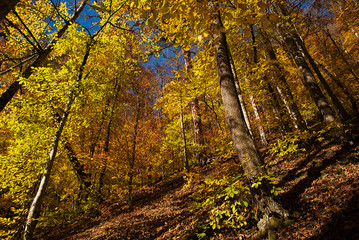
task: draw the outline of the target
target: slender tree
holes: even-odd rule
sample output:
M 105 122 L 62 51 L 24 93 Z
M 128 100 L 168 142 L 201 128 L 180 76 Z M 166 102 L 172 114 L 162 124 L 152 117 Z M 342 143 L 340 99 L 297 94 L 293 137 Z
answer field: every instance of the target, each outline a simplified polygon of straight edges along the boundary
M 49 55 L 52 51 L 55 45 L 58 41 L 58 39 L 62 37 L 70 25 L 74 23 L 86 5 L 88 0 L 84 0 L 81 4 L 76 10 L 71 17 L 62 27 L 57 33 L 55 37 L 50 41 L 44 49 L 39 49 L 41 50 L 34 61 L 30 65 L 26 67 L 22 73 L 21 72 L 22 77 L 26 79 L 30 77 L 32 73 L 34 68 L 42 66 Z M 21 83 L 16 79 L 9 87 L 5 92 L 3 92 L 0 98 L 0 113 L 8 103 L 14 96 L 21 86 Z
M 292 30 L 285 29 L 282 25 L 278 24 L 279 30 L 284 41 L 285 48 L 289 54 L 294 60 L 297 66 L 303 77 L 303 83 L 317 107 L 321 115 L 324 122 L 328 124 L 336 122 L 335 116 L 335 112 L 329 103 L 329 102 L 321 90 L 315 77 L 312 71 L 308 65 L 305 59 L 303 51 L 298 46 L 293 28 Z M 282 5 L 278 5 L 278 8 L 277 8 L 281 15 L 288 16 L 287 9 Z
M 216 20 L 214 27 L 219 36 L 215 46 L 215 50 L 218 73 L 222 99 L 227 121 L 231 134 L 234 146 L 239 156 L 240 161 L 247 178 L 250 184 L 256 183 L 261 175 L 266 175 L 266 171 L 262 166 L 263 162 L 259 154 L 259 152 L 250 134 L 243 118 L 238 98 L 230 63 L 229 52 L 225 33 L 223 31 L 223 25 L 221 21 L 220 16 L 213 2 L 209 2 L 209 7 L 212 14 L 212 18 Z M 262 233 L 265 233 L 268 227 L 269 219 L 273 217 L 273 214 L 282 218 L 286 218 L 289 214 L 270 192 L 271 187 L 269 183 L 264 179 L 262 183 L 256 188 L 251 188 L 252 195 L 255 203 L 261 213 L 262 218 L 258 225 Z
M 334 93 L 329 85 L 321 73 L 315 61 L 309 53 L 302 38 L 301 37 L 296 31 L 294 34 L 296 38 L 298 45 L 301 49 L 301 50 L 304 54 L 304 55 L 308 60 L 313 69 L 324 88 L 328 94 L 333 103 L 333 104 L 337 110 L 342 121 L 346 121 L 348 120 L 350 116 Z
M 202 123 L 200 114 L 200 110 L 198 97 L 195 97 L 191 100 L 190 105 L 191 107 L 193 124 L 195 141 L 196 151 L 196 161 L 198 165 L 202 166 L 206 164 L 206 161 L 204 157 L 203 146 L 204 148 L 204 140 L 202 128 Z M 191 53 L 189 50 L 184 52 L 185 65 L 187 73 L 189 73 L 192 68 L 191 59 Z
M 33 237 L 33 232 L 34 232 L 39 214 L 41 203 L 46 191 L 47 186 L 49 182 L 50 177 L 52 168 L 57 152 L 60 139 L 62 133 L 71 109 L 76 97 L 78 86 L 82 79 L 85 66 L 90 53 L 91 45 L 89 42 L 87 45 L 87 49 L 79 69 L 76 81 L 76 85 L 69 93 L 68 100 L 64 111 L 53 139 L 52 145 L 50 153 L 49 158 L 46 164 L 39 187 L 30 207 L 27 217 L 27 220 L 25 226 L 24 235 L 23 240 L 31 240 Z
M 277 82 L 275 82 L 277 92 L 280 94 L 281 98 L 285 104 L 286 107 L 293 122 L 294 127 L 301 130 L 305 130 L 306 126 L 302 116 L 296 103 L 295 103 L 293 94 L 290 88 L 284 75 L 285 72 L 282 66 L 278 63 L 278 59 L 269 39 L 263 31 L 261 31 L 265 44 L 267 54 L 270 60 L 274 61 L 274 66 L 278 73 L 278 77 Z

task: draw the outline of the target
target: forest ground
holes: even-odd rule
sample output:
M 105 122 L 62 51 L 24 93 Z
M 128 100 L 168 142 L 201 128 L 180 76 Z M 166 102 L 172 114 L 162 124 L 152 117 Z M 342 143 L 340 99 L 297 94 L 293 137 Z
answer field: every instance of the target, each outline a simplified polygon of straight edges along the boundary
M 271 161 L 270 170 L 274 171 L 279 177 L 279 185 L 284 191 L 280 196 L 282 203 L 288 208 L 299 213 L 298 219 L 279 233 L 281 239 L 331 240 L 359 240 L 359 147 L 340 143 L 337 139 L 327 140 L 317 141 L 307 144 L 305 152 L 296 153 L 295 155 L 272 159 L 267 148 L 260 148 L 266 162 Z M 134 193 L 134 205 L 130 208 L 126 203 L 125 199 L 109 200 L 100 205 L 95 211 L 71 223 L 67 223 L 51 229 L 41 230 L 36 239 L 60 240 L 101 239 L 161 239 L 165 240 L 174 239 L 196 239 L 195 231 L 193 223 L 197 218 L 206 222 L 207 214 L 202 211 L 192 211 L 193 195 L 201 182 L 195 182 L 188 186 L 184 177 L 186 172 L 180 172 L 165 180 L 142 188 Z M 207 232 L 207 239 L 250 239 L 256 231 L 252 228 L 241 232 L 230 231 L 225 229 Z M 232 159 L 219 159 L 201 169 L 196 168 L 197 173 L 207 176 L 215 174 L 227 165 L 236 164 Z M 358 139 L 359 133 L 359 125 L 357 120 L 351 126 L 352 135 Z

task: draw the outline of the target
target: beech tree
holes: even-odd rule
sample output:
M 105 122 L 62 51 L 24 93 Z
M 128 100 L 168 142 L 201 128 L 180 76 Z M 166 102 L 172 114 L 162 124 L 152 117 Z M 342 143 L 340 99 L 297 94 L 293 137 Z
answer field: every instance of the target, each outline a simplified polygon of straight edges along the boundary
M 21 231 L 24 213 L 28 213 L 24 239 L 31 239 L 37 220 L 45 227 L 61 224 L 81 214 L 89 212 L 107 199 L 127 198 L 129 204 L 135 204 L 135 192 L 146 184 L 151 184 L 185 168 L 195 170 L 185 174 L 189 179 L 196 174 L 195 164 L 202 165 L 209 159 L 234 159 L 235 175 L 240 178 L 246 191 L 247 205 L 257 210 L 258 217 L 246 212 L 258 222 L 258 238 L 275 235 L 273 222 L 282 223 L 291 216 L 277 199 L 276 187 L 272 184 L 265 166 L 272 162 L 263 162 L 254 135 L 259 132 L 263 143 L 272 149 L 288 139 L 296 141 L 314 133 L 323 126 L 317 118 L 317 109 L 326 124 L 336 123 L 336 111 L 343 122 L 358 113 L 356 96 L 359 89 L 357 78 L 357 23 L 353 20 L 357 13 L 353 1 L 329 1 L 317 7 L 307 0 L 305 5 L 280 4 L 304 1 L 265 1 L 261 0 L 233 1 L 104 0 L 91 2 L 83 1 L 72 8 L 66 1 L 58 5 L 51 0 L 22 1 L 1 21 L 0 48 L 0 110 L 0 183 L 0 236 L 9 238 Z M 92 34 L 101 27 L 101 33 L 91 38 L 85 33 Z M 275 139 L 278 130 L 283 139 Z M 9 210 L 1 211 L 5 205 Z M 243 210 L 235 207 L 234 212 Z M 220 167 L 222 161 L 216 161 Z
M 216 19 L 215 28 L 219 35 L 219 39 L 216 45 L 216 57 L 219 79 L 224 107 L 229 128 L 231 132 L 232 140 L 240 159 L 243 169 L 247 174 L 247 178 L 250 184 L 254 184 L 258 181 L 260 176 L 266 175 L 266 173 L 262 166 L 263 164 L 256 146 L 245 124 L 238 99 L 230 64 L 229 51 L 226 38 L 226 34 L 222 31 L 223 25 L 219 13 L 214 4 L 210 2 L 210 7 L 214 18 Z M 283 208 L 283 206 L 278 203 L 270 192 L 271 188 L 268 181 L 264 180 L 257 188 L 252 188 L 251 191 L 256 204 L 262 213 L 261 224 L 258 225 L 263 234 L 268 230 L 269 220 L 271 218 L 278 215 L 284 219 L 286 219 L 289 215 L 288 211 Z

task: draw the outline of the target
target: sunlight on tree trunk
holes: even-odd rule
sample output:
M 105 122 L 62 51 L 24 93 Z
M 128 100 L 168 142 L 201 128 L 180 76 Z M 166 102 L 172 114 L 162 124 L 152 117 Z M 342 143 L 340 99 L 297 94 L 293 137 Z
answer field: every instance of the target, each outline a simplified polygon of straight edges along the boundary
M 230 64 L 228 47 L 225 33 L 221 31 L 223 27 L 220 17 L 215 8 L 213 2 L 209 2 L 209 6 L 213 16 L 217 21 L 214 27 L 219 35 L 215 46 L 217 67 L 223 104 L 228 124 L 234 145 L 239 157 L 242 166 L 250 185 L 258 181 L 258 177 L 262 174 L 266 175 L 266 173 L 262 166 L 263 162 L 260 156 L 257 148 L 252 138 L 244 121 L 240 108 L 240 104 L 238 99 Z M 268 226 L 269 219 L 272 213 L 275 213 L 284 218 L 288 217 L 288 212 L 278 203 L 270 192 L 271 186 L 267 181 L 263 181 L 258 188 L 251 188 L 252 194 L 256 204 L 261 213 L 262 217 L 259 226 L 261 230 L 265 232 Z
M 49 158 L 46 164 L 41 181 L 39 186 L 35 197 L 30 207 L 28 214 L 24 232 L 24 240 L 31 240 L 33 237 L 33 233 L 36 227 L 37 219 L 39 213 L 42 200 L 46 192 L 46 188 L 48 184 L 53 164 L 56 156 L 59 143 L 60 139 L 62 133 L 69 114 L 73 103 L 75 101 L 77 88 L 82 78 L 85 65 L 89 56 L 90 51 L 90 47 L 88 44 L 87 47 L 88 47 L 79 70 L 76 82 L 76 86 L 70 91 L 67 104 L 64 111 L 55 134 L 53 140 Z

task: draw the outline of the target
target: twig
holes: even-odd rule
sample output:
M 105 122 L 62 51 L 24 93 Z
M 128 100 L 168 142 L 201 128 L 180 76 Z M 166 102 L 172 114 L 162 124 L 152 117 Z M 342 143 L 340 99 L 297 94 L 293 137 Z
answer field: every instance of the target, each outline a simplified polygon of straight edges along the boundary
M 8 22 L 10 26 L 15 28 L 28 42 L 31 46 L 32 45 L 35 50 L 40 53 L 42 49 L 38 49 L 38 47 L 26 36 L 27 35 L 23 33 L 21 29 L 17 28 L 19 27 L 17 26 L 11 21 L 7 18 L 5 16 L 5 20 Z
M 36 54 L 31 55 L 30 57 L 19 63 L 14 66 L 13 66 L 8 69 L 4 71 L 0 72 L 0 76 L 6 74 L 6 73 L 11 71 L 13 69 L 19 66 L 21 66 L 25 63 L 31 60 L 38 55 Z
M 25 23 L 23 21 L 16 11 L 17 10 L 13 9 L 13 12 L 15 15 L 19 20 L 25 28 L 35 42 L 38 47 L 39 51 L 43 51 L 42 47 L 32 33 Z

